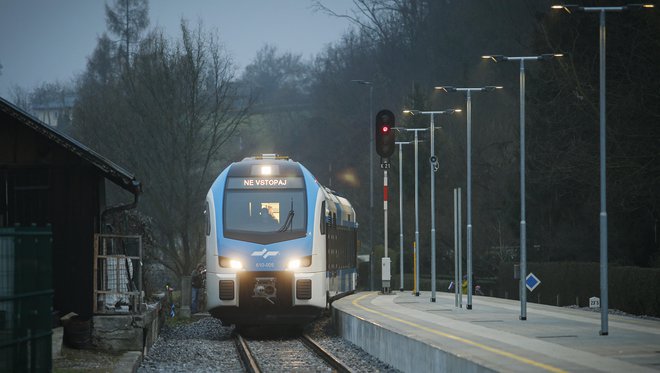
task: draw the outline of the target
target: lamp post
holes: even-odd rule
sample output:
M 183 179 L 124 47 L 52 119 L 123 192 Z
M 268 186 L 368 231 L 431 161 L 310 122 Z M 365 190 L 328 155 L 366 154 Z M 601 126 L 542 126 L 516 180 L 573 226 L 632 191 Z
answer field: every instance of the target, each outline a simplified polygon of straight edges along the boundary
M 370 188 L 369 221 L 369 235 L 370 257 L 370 288 L 372 291 L 375 287 L 374 282 L 374 268 L 373 259 L 374 255 L 373 244 L 373 205 L 374 207 L 373 198 L 374 194 L 373 175 L 373 154 L 374 134 L 371 130 L 371 123 L 373 116 L 373 84 L 371 81 L 361 80 L 351 80 L 351 82 L 358 84 L 369 86 L 369 107 L 368 120 L 367 122 L 370 135 L 369 146 L 369 172 Z
M 607 223 L 606 200 L 606 84 L 605 74 L 606 48 L 606 29 L 605 16 L 606 12 L 620 12 L 628 10 L 635 10 L 643 8 L 654 8 L 654 4 L 629 4 L 621 6 L 593 7 L 587 7 L 565 4 L 567 5 L 553 5 L 551 9 L 563 9 L 570 13 L 574 10 L 585 12 L 595 12 L 599 13 L 599 79 L 600 83 L 599 92 L 599 113 L 600 121 L 599 125 L 600 159 L 600 213 L 599 217 L 600 223 L 600 262 L 601 326 L 600 335 L 608 335 L 608 281 L 607 277 L 608 269 L 608 238 Z
M 415 274 L 414 279 L 414 284 L 413 288 L 415 296 L 419 296 L 419 226 L 419 222 L 418 183 L 418 145 L 419 141 L 418 136 L 418 132 L 428 130 L 428 128 L 400 128 L 408 132 L 414 132 L 414 165 L 415 173 L 414 178 L 415 200 L 415 230 L 414 253 L 415 260 L 414 261 L 414 270 Z
M 472 210 L 471 206 L 472 196 L 471 163 L 471 92 L 486 92 L 493 91 L 497 89 L 502 89 L 502 86 L 488 86 L 472 88 L 445 86 L 439 86 L 434 89 L 449 92 L 465 92 L 467 101 L 467 189 L 467 225 L 466 229 L 467 237 L 467 274 L 468 278 L 467 299 L 466 309 L 472 309 L 472 290 L 473 286 L 472 271 Z
M 520 61 L 520 67 L 519 77 L 520 83 L 520 203 L 521 207 L 520 218 L 520 280 L 519 285 L 521 309 L 519 320 L 526 320 L 526 288 L 525 284 L 527 272 L 526 267 L 526 226 L 525 195 L 525 61 L 536 61 L 549 59 L 564 56 L 561 54 L 543 54 L 535 56 L 519 56 L 515 57 L 499 55 L 486 55 L 481 57 L 485 59 L 491 59 L 496 62 L 505 61 Z
M 438 165 L 437 158 L 435 154 L 434 143 L 434 119 L 435 115 L 451 114 L 462 111 L 459 109 L 445 109 L 447 110 L 434 111 L 404 110 L 404 114 L 417 115 L 415 114 L 430 115 L 430 133 L 431 155 L 429 159 L 430 166 L 431 192 L 431 260 L 432 264 L 431 279 L 431 302 L 436 302 L 436 247 L 435 212 L 435 173 L 438 169 Z
M 404 264 L 403 247 L 404 243 L 403 234 L 403 182 L 402 169 L 403 165 L 402 160 L 402 149 L 403 145 L 407 145 L 413 143 L 409 141 L 407 142 L 395 142 L 395 144 L 399 145 L 398 159 L 399 161 L 399 209 L 400 231 L 400 292 L 403 292 L 404 288 Z

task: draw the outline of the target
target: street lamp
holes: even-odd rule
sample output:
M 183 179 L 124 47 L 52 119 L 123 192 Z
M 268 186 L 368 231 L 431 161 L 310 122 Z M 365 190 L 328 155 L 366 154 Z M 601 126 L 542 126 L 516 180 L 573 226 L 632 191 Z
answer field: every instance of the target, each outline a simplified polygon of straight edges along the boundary
M 413 292 L 415 296 L 419 296 L 419 222 L 418 183 L 418 145 L 420 141 L 418 138 L 418 132 L 428 130 L 428 128 L 397 128 L 397 129 L 409 132 L 414 132 L 414 178 L 415 200 L 415 230 L 414 253 L 414 272 L 415 272 L 413 288 Z
M 472 273 L 472 220 L 471 207 L 472 191 L 471 168 L 471 92 L 488 92 L 504 88 L 501 86 L 489 86 L 470 88 L 447 86 L 439 86 L 434 89 L 449 92 L 465 92 L 467 100 L 467 230 L 467 274 L 468 278 L 467 299 L 466 309 L 472 309 L 472 288 L 473 284 Z
M 351 82 L 358 84 L 369 86 L 369 107 L 368 120 L 367 122 L 370 135 L 369 146 L 369 178 L 370 182 L 369 227 L 370 264 L 370 288 L 372 291 L 375 287 L 374 282 L 374 267 L 373 260 L 374 256 L 373 245 L 373 205 L 374 207 L 373 198 L 374 193 L 373 176 L 373 154 L 374 134 L 371 127 L 371 123 L 373 116 L 373 84 L 371 81 L 361 80 L 351 80 Z
M 607 276 L 608 271 L 607 242 L 608 238 L 607 223 L 606 200 L 606 103 L 605 99 L 606 95 L 605 62 L 606 33 L 605 12 L 619 12 L 627 10 L 635 10 L 645 8 L 654 8 L 654 4 L 629 4 L 621 6 L 595 7 L 587 7 L 575 5 L 563 4 L 559 5 L 552 5 L 551 9 L 564 9 L 570 14 L 572 9 L 584 12 L 596 12 L 600 13 L 599 36 L 600 62 L 599 67 L 600 93 L 599 102 L 600 114 L 599 112 L 600 122 L 599 130 L 600 146 L 600 260 L 601 326 L 600 335 L 608 335 L 608 281 Z
M 434 116 L 437 115 L 452 114 L 456 112 L 461 112 L 461 109 L 445 109 L 447 110 L 435 111 L 403 110 L 404 114 L 417 115 L 417 114 L 428 115 L 430 116 L 430 132 L 431 154 L 429 161 L 430 165 L 431 191 L 431 260 L 432 264 L 431 279 L 431 302 L 436 302 L 436 242 L 435 238 L 436 234 L 435 225 L 435 173 L 438 169 L 438 165 L 437 158 L 435 154 L 434 143 Z
M 526 290 L 525 286 L 526 276 L 526 239 L 525 194 L 525 69 L 525 61 L 537 61 L 550 59 L 563 56 L 563 54 L 543 54 L 535 56 L 521 56 L 515 57 L 499 55 L 486 55 L 481 57 L 484 59 L 491 59 L 496 62 L 505 61 L 519 61 L 520 63 L 520 126 L 520 202 L 521 206 L 520 231 L 520 281 L 519 285 L 520 293 L 521 309 L 520 320 L 526 320 Z
M 402 169 L 403 165 L 402 160 L 402 149 L 403 145 L 408 145 L 413 142 L 408 141 L 406 142 L 395 142 L 395 144 L 399 145 L 398 159 L 399 161 L 399 201 L 400 239 L 400 291 L 403 292 L 404 288 L 404 262 L 403 249 L 404 245 L 403 232 L 403 173 Z

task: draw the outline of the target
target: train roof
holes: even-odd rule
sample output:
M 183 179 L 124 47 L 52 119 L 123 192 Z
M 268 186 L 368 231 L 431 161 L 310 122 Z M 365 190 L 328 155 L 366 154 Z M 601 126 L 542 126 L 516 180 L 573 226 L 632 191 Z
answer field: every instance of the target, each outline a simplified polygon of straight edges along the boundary
M 261 172 L 272 172 L 280 177 L 299 177 L 303 175 L 303 169 L 300 163 L 296 162 L 285 156 L 280 156 L 276 154 L 265 154 L 260 156 L 246 157 L 242 161 L 233 163 L 230 167 L 228 173 L 228 177 L 246 177 L 260 175 L 268 175 Z M 255 170 L 255 166 L 271 166 L 277 169 L 264 169 L 262 168 L 257 171 Z

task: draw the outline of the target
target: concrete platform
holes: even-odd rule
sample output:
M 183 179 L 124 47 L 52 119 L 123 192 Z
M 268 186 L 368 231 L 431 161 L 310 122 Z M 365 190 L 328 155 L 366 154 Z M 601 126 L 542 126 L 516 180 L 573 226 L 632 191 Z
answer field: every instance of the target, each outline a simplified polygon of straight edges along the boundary
M 381 295 L 375 292 L 361 292 L 333 302 L 333 316 L 340 335 L 390 365 L 405 372 L 565 372 L 660 372 L 660 321 L 609 315 L 609 336 L 600 336 L 600 313 L 527 303 L 527 320 L 519 321 L 520 303 L 516 301 L 477 296 L 473 297 L 473 309 L 454 308 L 454 293 L 436 293 L 436 303 L 430 302 L 430 292 L 422 292 L 417 298 L 408 291 L 389 295 Z

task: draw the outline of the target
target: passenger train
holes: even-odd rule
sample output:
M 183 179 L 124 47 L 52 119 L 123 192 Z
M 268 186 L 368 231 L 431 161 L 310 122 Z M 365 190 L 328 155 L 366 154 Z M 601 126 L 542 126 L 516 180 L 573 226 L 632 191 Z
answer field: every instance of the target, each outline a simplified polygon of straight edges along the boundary
M 207 308 L 212 316 L 221 320 L 224 325 L 304 324 L 319 316 L 334 299 L 354 292 L 357 281 L 357 223 L 354 209 L 346 199 L 319 184 L 313 175 L 299 163 L 288 158 L 275 155 L 262 155 L 235 162 L 222 171 L 211 187 L 206 198 L 206 274 Z

